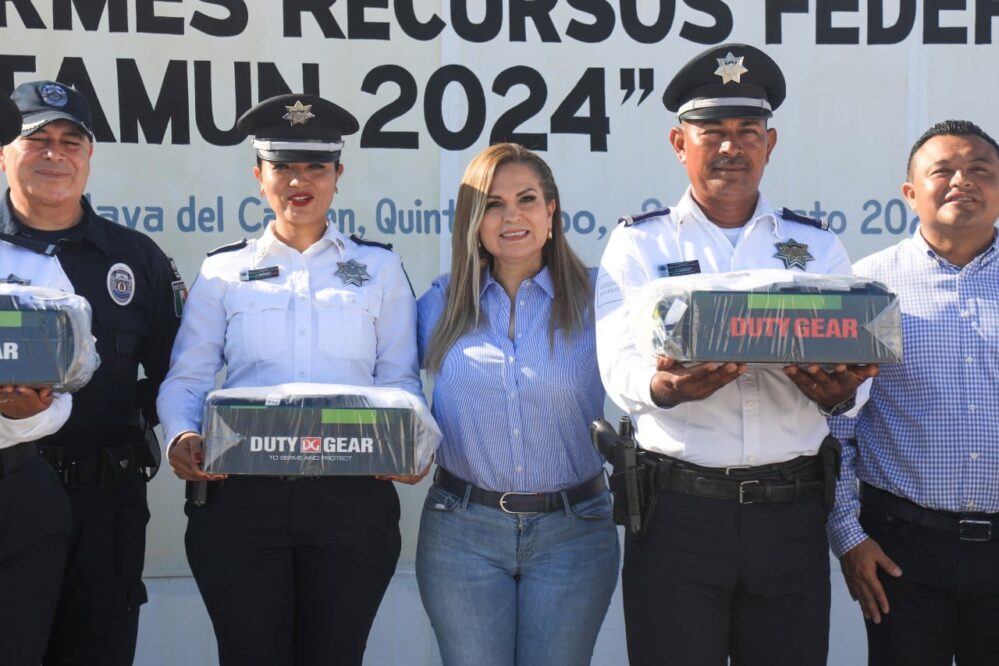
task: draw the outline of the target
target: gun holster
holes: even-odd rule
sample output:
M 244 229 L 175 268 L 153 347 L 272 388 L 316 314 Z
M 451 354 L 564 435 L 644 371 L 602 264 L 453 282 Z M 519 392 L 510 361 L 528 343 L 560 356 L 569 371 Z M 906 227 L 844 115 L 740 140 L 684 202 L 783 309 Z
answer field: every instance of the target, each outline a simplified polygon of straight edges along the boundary
M 658 499 L 658 488 L 656 484 L 656 465 L 650 461 L 644 453 L 636 448 L 632 435 L 630 417 L 624 416 L 621 422 L 620 433 L 614 431 L 613 427 L 603 419 L 591 424 L 591 434 L 598 449 L 611 464 L 613 468 L 608 484 L 614 497 L 613 522 L 625 527 L 629 535 L 636 539 L 644 537 Z
M 831 512 L 835 502 L 836 485 L 840 476 L 842 457 L 842 449 L 839 440 L 832 435 L 828 435 L 821 444 L 818 453 L 823 472 L 824 490 L 824 504 L 827 512 Z
M 141 472 L 136 453 L 136 448 L 129 442 L 111 447 L 104 447 L 99 450 L 100 459 L 99 470 L 99 478 L 100 488 L 105 491 L 115 491 L 124 487 L 129 478 Z

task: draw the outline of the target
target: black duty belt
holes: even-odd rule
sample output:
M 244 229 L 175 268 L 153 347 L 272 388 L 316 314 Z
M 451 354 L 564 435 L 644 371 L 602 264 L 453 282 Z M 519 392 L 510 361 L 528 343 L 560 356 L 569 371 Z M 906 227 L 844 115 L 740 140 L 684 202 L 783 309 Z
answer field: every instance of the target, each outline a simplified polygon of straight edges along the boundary
M 774 503 L 788 503 L 823 496 L 825 489 L 822 464 L 818 456 L 802 456 L 786 462 L 760 466 L 735 466 L 720 468 L 700 466 L 656 453 L 648 451 L 644 453 L 653 461 L 656 467 L 654 483 L 660 492 L 673 492 L 707 498 L 735 501 L 741 504 Z
M 435 478 L 435 483 L 448 492 L 463 498 L 467 490 L 469 502 L 500 509 L 509 514 L 547 513 L 564 509 L 563 493 L 570 505 L 592 497 L 606 490 L 606 483 L 602 472 L 595 477 L 589 480 L 561 491 L 548 493 L 498 492 L 483 489 L 461 479 L 439 466 Z
M 925 508 L 911 501 L 861 481 L 859 492 L 861 502 L 867 507 L 890 514 L 902 521 L 957 536 L 961 541 L 990 542 L 995 534 L 999 538 L 999 514 L 949 512 Z
M 45 460 L 51 464 L 65 487 L 74 488 L 79 485 L 95 481 L 100 478 L 101 466 L 100 451 L 95 449 L 54 446 L 40 446 L 38 452 Z
M 36 446 L 34 442 L 23 442 L 12 446 L 0 449 L 0 478 L 16 472 L 36 458 L 38 454 Z

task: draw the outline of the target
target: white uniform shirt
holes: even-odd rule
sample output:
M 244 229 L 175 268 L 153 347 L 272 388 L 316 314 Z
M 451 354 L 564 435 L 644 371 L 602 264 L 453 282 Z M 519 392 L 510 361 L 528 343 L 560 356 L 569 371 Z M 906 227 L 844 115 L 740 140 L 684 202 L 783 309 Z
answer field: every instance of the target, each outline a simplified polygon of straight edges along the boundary
M 336 383 L 363 386 L 398 386 L 422 398 L 417 352 L 415 300 L 398 256 L 383 248 L 359 244 L 343 236 L 334 226 L 328 226 L 323 238 L 301 253 L 278 240 L 268 226 L 263 235 L 238 249 L 222 251 L 206 258 L 186 301 L 181 325 L 172 352 L 170 370 L 159 391 L 157 406 L 168 443 L 185 431 L 200 432 L 205 395 L 215 387 L 216 374 L 224 365 L 228 368 L 223 387 L 252 387 L 294 382 Z M 371 278 L 352 285 L 336 274 L 342 264 L 354 261 L 345 276 L 362 270 Z M 276 269 L 277 275 L 255 279 L 240 278 L 243 271 Z
M 11 279 L 28 281 L 30 285 L 57 289 L 70 293 L 75 292 L 56 257 L 37 253 L 31 250 L 0 240 L 0 281 Z M 56 394 L 50 407 L 34 416 L 22 419 L 9 419 L 0 414 L 0 448 L 6 448 L 25 441 L 33 441 L 52 434 L 59 430 L 65 423 L 69 416 L 72 404 L 70 394 Z
M 815 403 L 804 396 L 779 367 L 749 367 L 745 373 L 704 400 L 687 402 L 668 409 L 655 406 L 649 389 L 655 371 L 655 359 L 641 354 L 634 345 L 629 323 L 628 297 L 651 280 L 667 276 L 667 264 L 697 260 L 701 272 L 725 272 L 744 269 L 785 268 L 784 262 L 776 256 L 776 243 L 792 240 L 805 245 L 814 259 L 806 263 L 807 272 L 850 275 L 851 268 L 847 253 L 834 233 L 802 222 L 785 219 L 760 196 L 753 214 L 734 247 L 722 230 L 708 219 L 693 200 L 689 188 L 676 207 L 666 214 L 641 221 L 631 226 L 619 225 L 612 233 L 601 262 L 596 291 L 597 350 L 601 376 L 609 398 L 632 415 L 640 447 L 705 466 L 761 465 L 785 461 L 801 455 L 814 455 L 829 430 Z

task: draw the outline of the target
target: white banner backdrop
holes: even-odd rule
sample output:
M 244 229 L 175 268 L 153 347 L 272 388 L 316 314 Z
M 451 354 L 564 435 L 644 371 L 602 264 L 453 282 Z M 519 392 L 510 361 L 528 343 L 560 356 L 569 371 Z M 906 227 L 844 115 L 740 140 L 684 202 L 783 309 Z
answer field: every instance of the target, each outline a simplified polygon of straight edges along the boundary
M 151 235 L 176 261 L 189 284 L 209 249 L 260 232 L 270 213 L 252 176 L 253 150 L 232 131 L 236 117 L 259 99 L 287 91 L 317 92 L 354 112 L 362 131 L 348 138 L 343 157 L 346 171 L 329 217 L 342 231 L 393 244 L 403 258 L 418 296 L 449 263 L 449 234 L 458 182 L 468 159 L 493 140 L 516 140 L 541 149 L 559 181 L 568 238 L 587 263 L 595 266 L 617 217 L 673 204 L 687 185 L 666 138 L 674 119 L 661 104 L 662 93 L 675 71 L 706 46 L 738 40 L 763 48 L 782 66 L 788 83 L 788 99 L 771 120 L 780 136 L 762 187 L 772 204 L 826 219 L 855 259 L 903 239 L 918 223 L 899 193 L 910 145 L 931 123 L 948 118 L 971 119 L 993 135 L 999 134 L 993 29 L 999 30 L 999 1 L 975 0 L 295 0 L 0 0 L 0 89 L 43 77 L 75 85 L 92 100 L 98 137 L 87 194 L 102 215 Z M 166 470 L 153 486 L 155 501 L 148 574 L 182 573 L 180 491 Z M 404 560 L 411 558 L 423 488 L 404 492 Z

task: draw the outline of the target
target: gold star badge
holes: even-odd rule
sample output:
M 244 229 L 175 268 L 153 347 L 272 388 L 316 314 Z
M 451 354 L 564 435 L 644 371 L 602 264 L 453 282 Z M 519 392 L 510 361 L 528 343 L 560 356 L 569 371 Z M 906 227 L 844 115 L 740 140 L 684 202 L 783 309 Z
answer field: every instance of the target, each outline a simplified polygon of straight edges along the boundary
M 366 264 L 360 263 L 353 259 L 343 262 L 337 262 L 338 270 L 333 274 L 342 279 L 344 285 L 350 285 L 363 286 L 363 282 L 367 280 L 371 280 L 371 276 L 366 272 Z
M 780 242 L 774 243 L 778 251 L 773 257 L 781 259 L 784 262 L 786 270 L 796 266 L 806 271 L 806 263 L 815 259 L 808 251 L 808 245 L 796 242 L 792 237 L 788 242 L 784 243 Z
M 296 100 L 296 103 L 292 106 L 285 106 L 287 113 L 281 119 L 289 120 L 291 126 L 306 124 L 309 120 L 315 117 L 311 112 L 311 105 L 303 105 L 300 100 Z
M 722 78 L 722 83 L 726 84 L 732 81 L 737 83 L 741 83 L 741 75 L 750 71 L 743 66 L 744 57 L 736 57 L 729 51 L 725 57 L 716 59 L 719 65 L 718 69 L 714 73 Z

